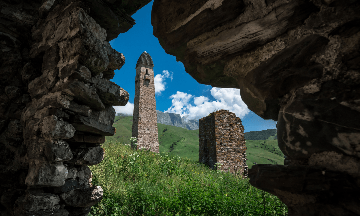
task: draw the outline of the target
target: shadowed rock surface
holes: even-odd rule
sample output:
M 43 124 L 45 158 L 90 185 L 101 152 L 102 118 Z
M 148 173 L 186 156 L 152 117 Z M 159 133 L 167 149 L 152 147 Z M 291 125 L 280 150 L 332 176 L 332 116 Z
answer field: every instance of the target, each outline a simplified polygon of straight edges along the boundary
M 360 215 L 360 181 L 359 177 L 360 169 L 360 70 L 360 24 L 360 1 L 324 0 L 265 0 L 261 1 L 249 0 L 194 0 L 190 1 L 162 0 L 154 0 L 152 12 L 152 23 L 155 35 L 167 53 L 176 56 L 177 60 L 183 63 L 187 72 L 200 83 L 216 87 L 239 88 L 241 97 L 251 110 L 263 118 L 277 120 L 277 134 L 279 146 L 286 157 L 284 166 L 276 165 L 255 165 L 249 172 L 250 183 L 254 186 L 278 196 L 288 207 L 290 215 Z
M 56 0 L 12 1 L 0 1 L 0 73 L 2 78 L 0 82 L 0 193 L 0 216 L 21 216 L 25 215 L 42 216 L 52 215 L 61 216 L 73 215 L 79 216 L 88 215 L 92 206 L 102 200 L 104 190 L 99 186 L 92 185 L 92 175 L 88 166 L 98 164 L 104 159 L 105 153 L 101 146 L 105 141 L 105 136 L 113 136 L 115 131 L 112 126 L 115 116 L 114 106 L 125 106 L 130 95 L 122 88 L 109 80 L 115 75 L 114 70 L 120 69 L 125 62 L 125 57 L 120 53 L 112 49 L 108 41 L 117 37 L 119 33 L 125 32 L 136 23 L 130 16 L 151 0 L 128 1 L 68 0 L 60 1 Z
M 285 165 L 255 165 L 249 171 L 250 184 L 277 196 L 289 207 L 289 215 L 359 215 L 360 193 L 360 121 L 360 64 L 360 1 L 326 0 L 193 0 L 189 1 L 163 0 L 153 0 L 152 23 L 155 35 L 166 52 L 173 55 L 184 64 L 186 71 L 200 83 L 218 87 L 239 88 L 242 98 L 251 110 L 265 119 L 278 120 L 277 133 L 279 146 L 285 155 Z M 124 1 L 114 0 L 35 0 L 31 1 L 3 0 L 0 4 L 0 116 L 0 205 L 0 214 L 5 216 L 22 215 L 50 216 L 87 215 L 93 205 L 101 200 L 103 194 L 102 187 L 91 185 L 91 172 L 88 166 L 100 163 L 105 155 L 100 145 L 105 141 L 104 137 L 116 133 L 112 127 L 115 114 L 112 105 L 125 106 L 128 100 L 128 93 L 111 81 L 115 70 L 121 68 L 125 61 L 125 57 L 113 49 L 108 42 L 132 27 L 136 23 L 130 16 L 151 0 Z

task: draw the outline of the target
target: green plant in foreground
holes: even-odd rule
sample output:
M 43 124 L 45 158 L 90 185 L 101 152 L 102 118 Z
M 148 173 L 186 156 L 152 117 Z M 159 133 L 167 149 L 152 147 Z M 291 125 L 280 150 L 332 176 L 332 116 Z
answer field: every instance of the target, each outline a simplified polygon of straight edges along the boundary
M 147 150 L 133 150 L 128 146 L 109 142 L 104 144 L 105 157 L 102 163 L 90 167 L 93 174 L 93 184 L 101 186 L 105 192 L 102 201 L 92 207 L 89 215 L 159 215 L 247 215 L 251 216 L 264 215 L 287 215 L 287 207 L 275 196 L 251 186 L 247 179 L 218 170 L 212 170 L 202 164 L 178 157 L 174 157 L 163 153 L 157 154 Z M 221 163 L 215 165 L 220 167 Z
M 137 144 L 136 141 L 137 143 L 137 138 L 136 137 L 132 137 L 130 138 L 131 146 L 135 146 L 134 147 L 135 150 L 137 148 Z

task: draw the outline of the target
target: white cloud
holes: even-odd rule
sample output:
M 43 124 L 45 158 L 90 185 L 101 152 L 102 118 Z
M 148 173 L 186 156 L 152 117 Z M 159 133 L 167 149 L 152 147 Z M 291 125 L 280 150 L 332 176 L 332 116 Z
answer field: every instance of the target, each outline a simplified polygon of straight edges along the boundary
M 166 83 L 165 80 L 166 78 L 170 78 L 172 82 L 173 78 L 173 72 L 170 74 L 168 70 L 163 70 L 162 74 L 158 74 L 154 77 L 155 93 L 156 94 L 161 94 L 161 92 L 165 90 Z
M 171 96 L 172 100 L 172 106 L 164 112 L 175 113 L 179 114 L 183 117 L 187 117 L 188 120 L 193 119 L 200 119 L 217 110 L 223 109 L 235 113 L 237 117 L 242 118 L 250 112 L 247 106 L 242 100 L 240 94 L 240 90 L 232 88 L 217 88 L 215 87 L 210 90 L 211 94 L 217 101 L 211 101 L 206 97 L 202 96 L 196 97 L 186 93 L 177 91 L 177 93 Z M 194 106 L 189 103 L 193 97 Z
M 120 113 L 129 115 L 133 115 L 134 105 L 134 104 L 129 102 L 124 106 L 113 106 L 113 109 L 114 107 L 116 113 Z
M 201 105 L 203 103 L 208 101 L 209 99 L 207 97 L 201 96 L 199 97 L 195 97 L 194 100 L 194 104 L 197 105 Z

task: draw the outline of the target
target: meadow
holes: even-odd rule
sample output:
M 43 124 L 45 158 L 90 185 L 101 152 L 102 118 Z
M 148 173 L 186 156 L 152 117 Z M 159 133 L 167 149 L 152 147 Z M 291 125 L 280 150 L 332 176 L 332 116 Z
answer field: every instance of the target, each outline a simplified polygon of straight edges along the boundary
M 153 215 L 161 216 L 166 215 L 223 215 L 227 216 L 236 215 L 258 216 L 263 215 L 287 215 L 287 207 L 275 196 L 251 186 L 248 179 L 244 179 L 239 175 L 234 175 L 230 173 L 210 169 L 197 161 L 168 154 L 165 150 L 158 154 L 145 150 L 134 150 L 128 145 L 108 140 L 103 145 L 105 152 L 105 159 L 98 165 L 90 166 L 93 175 L 92 184 L 101 186 L 104 191 L 103 199 L 97 205 L 93 206 L 89 215 L 96 216 L 144 215 L 148 216 Z M 258 141 L 251 143 L 265 152 L 257 159 L 262 158 L 266 161 L 270 150 L 275 151 L 271 156 L 277 155 L 277 151 L 270 141 Z M 276 157 L 272 163 L 277 163 L 278 159 Z
M 158 123 L 159 151 L 170 156 L 178 157 L 196 162 L 199 160 L 199 130 L 189 130 L 182 128 Z M 279 148 L 276 140 L 274 140 L 274 136 L 270 136 L 265 140 L 246 140 L 246 148 L 247 146 L 246 155 L 247 159 L 246 163 L 250 169 L 255 163 L 260 164 L 276 164 L 283 165 L 284 160 L 284 156 Z M 116 134 L 113 136 L 106 137 L 106 142 L 121 143 L 129 143 L 132 135 L 132 123 L 133 117 L 131 116 L 124 117 L 116 116 L 113 125 L 116 129 Z

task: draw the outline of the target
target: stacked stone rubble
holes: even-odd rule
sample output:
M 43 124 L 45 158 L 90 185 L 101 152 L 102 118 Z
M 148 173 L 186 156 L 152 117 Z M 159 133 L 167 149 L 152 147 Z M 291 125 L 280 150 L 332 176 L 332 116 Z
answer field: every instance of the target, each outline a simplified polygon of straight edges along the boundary
M 155 98 L 154 73 L 153 69 L 154 65 L 151 57 L 146 51 L 141 54 L 138 60 L 136 67 L 135 87 L 134 110 L 133 114 L 132 137 L 137 137 L 137 144 L 136 149 L 146 149 L 159 154 L 158 130 L 157 125 L 156 99 Z M 132 142 L 132 148 L 135 148 L 134 142 Z
M 88 15 L 90 9 L 81 1 L 43 1 L 17 2 L 0 2 L 2 20 L 9 20 L 0 25 L 1 49 L 1 64 L 0 73 L 3 78 L 1 82 L 0 130 L 1 156 L 0 168 L 1 197 L 0 214 L 6 216 L 14 215 L 18 216 L 27 215 L 45 216 L 50 215 L 87 215 L 91 207 L 102 199 L 103 193 L 102 187 L 91 184 L 92 175 L 88 166 L 98 164 L 103 160 L 105 153 L 101 145 L 105 140 L 105 136 L 113 136 L 116 130 L 112 126 L 115 115 L 114 106 L 125 106 L 130 96 L 125 90 L 109 80 L 114 77 L 114 70 L 121 68 L 125 60 L 124 56 L 112 49 L 106 39 L 106 31 L 92 18 Z
M 210 114 L 210 115 L 199 120 L 199 162 L 203 163 L 213 169 L 228 171 L 234 174 L 240 174 L 243 178 L 247 178 L 248 167 L 246 163 L 246 142 L 244 136 L 244 127 L 242 126 L 241 119 L 237 117 L 234 113 L 232 113 L 227 110 L 220 110 Z M 220 163 L 220 167 L 215 167 L 215 163 Z

